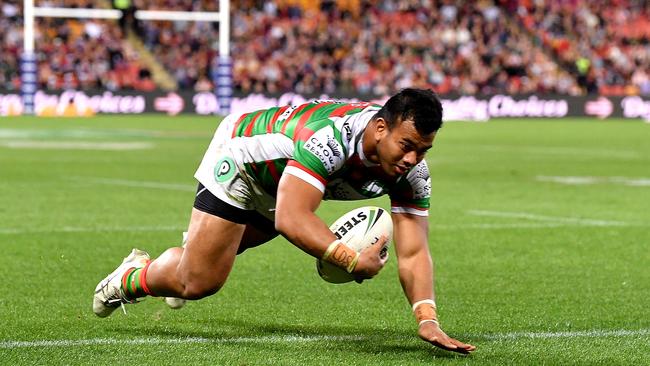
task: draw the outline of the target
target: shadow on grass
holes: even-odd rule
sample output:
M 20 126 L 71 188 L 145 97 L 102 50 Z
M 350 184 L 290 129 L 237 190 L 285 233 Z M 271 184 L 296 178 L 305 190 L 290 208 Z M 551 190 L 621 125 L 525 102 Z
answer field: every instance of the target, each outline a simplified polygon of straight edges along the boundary
M 267 347 L 276 351 L 280 347 L 291 349 L 298 346 L 302 350 L 307 349 L 311 352 L 328 352 L 334 348 L 338 351 L 376 355 L 382 354 L 397 358 L 406 357 L 410 360 L 440 358 L 450 359 L 467 357 L 468 356 L 442 350 L 420 340 L 416 334 L 400 330 L 389 330 L 377 327 L 339 327 L 320 324 L 316 325 L 292 324 L 267 322 L 261 325 L 259 321 L 247 321 L 239 319 L 220 319 L 214 321 L 214 326 L 206 327 L 205 323 L 185 324 L 148 323 L 135 326 L 119 325 L 112 329 L 121 336 L 127 334 L 134 336 L 176 339 L 193 338 L 225 344 L 235 344 L 239 347 L 253 347 L 257 350 Z M 287 337 L 286 341 L 271 341 L 270 337 Z M 298 337 L 297 342 L 292 342 L 291 337 Z

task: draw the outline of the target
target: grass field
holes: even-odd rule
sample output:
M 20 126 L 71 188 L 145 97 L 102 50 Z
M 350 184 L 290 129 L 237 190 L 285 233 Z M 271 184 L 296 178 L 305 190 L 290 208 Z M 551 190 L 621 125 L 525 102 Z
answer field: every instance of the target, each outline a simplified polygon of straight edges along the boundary
M 240 255 L 225 287 L 216 295 L 173 312 L 153 297 L 106 319 L 98 319 L 91 311 L 92 289 L 135 246 L 155 255 L 180 242 L 193 200 L 193 174 L 216 125 L 215 118 L 142 116 L 81 119 L 1 118 L 0 127 L 0 364 L 49 364 L 376 365 L 460 364 L 493 365 L 581 364 L 626 365 L 650 364 L 650 125 L 636 121 L 492 121 L 484 124 L 448 123 L 440 133 L 428 160 L 433 180 L 430 245 L 436 262 L 438 307 L 443 328 L 450 334 L 479 346 L 474 355 L 462 356 L 434 349 L 417 338 L 415 323 L 400 289 L 394 257 L 378 277 L 362 284 L 331 285 L 318 278 L 313 260 L 282 238 Z M 389 205 L 386 199 L 362 202 L 324 202 L 318 213 L 328 222 L 360 204 Z

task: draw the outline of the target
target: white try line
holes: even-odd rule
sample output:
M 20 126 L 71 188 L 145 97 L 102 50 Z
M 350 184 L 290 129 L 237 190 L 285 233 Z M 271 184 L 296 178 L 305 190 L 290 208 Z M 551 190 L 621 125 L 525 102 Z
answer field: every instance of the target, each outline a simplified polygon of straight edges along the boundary
M 68 178 L 78 181 L 89 183 L 129 187 L 140 188 L 148 188 L 169 190 L 182 191 L 195 191 L 198 185 L 190 184 L 186 184 L 166 183 L 147 181 L 140 181 L 121 179 L 75 176 Z
M 639 329 L 637 330 L 598 330 L 576 331 L 552 332 L 517 332 L 498 334 L 488 334 L 481 336 L 488 339 L 499 340 L 532 339 L 542 339 L 565 338 L 590 338 L 613 337 L 637 337 L 644 338 L 650 336 L 650 329 Z
M 230 344 L 251 343 L 255 344 L 278 343 L 300 343 L 330 341 L 356 341 L 363 340 L 365 337 L 357 336 L 309 336 L 287 335 L 285 336 L 236 337 L 230 338 L 205 338 L 199 337 L 177 338 L 159 338 L 155 337 L 149 338 L 121 339 L 97 338 L 73 340 L 49 340 L 27 341 L 0 341 L 0 349 L 25 348 L 46 347 L 72 347 L 102 345 L 144 345 L 187 344 Z
M 95 346 L 134 345 L 202 344 L 215 344 L 215 345 L 248 343 L 253 344 L 286 343 L 331 342 L 370 341 L 379 339 L 375 337 L 353 336 L 310 336 L 286 335 L 284 336 L 271 336 L 220 338 L 205 338 L 199 337 L 177 338 L 160 338 L 156 337 L 124 339 L 99 338 L 83 339 L 42 340 L 28 341 L 8 340 L 0 341 L 0 349 L 39 348 Z M 523 332 L 495 333 L 468 335 L 470 339 L 474 338 L 498 341 L 525 339 L 588 338 L 619 337 L 647 338 L 650 334 L 650 329 L 639 329 L 637 330 L 596 330 L 553 332 Z M 391 337 L 383 338 L 379 341 L 392 341 Z M 395 340 L 407 339 L 403 337 Z
M 630 226 L 629 223 L 620 221 L 602 220 L 582 218 L 539 215 L 525 212 L 508 212 L 481 210 L 470 210 L 466 212 L 472 215 L 481 216 L 528 219 L 528 220 L 543 221 L 567 224 L 571 224 L 585 226 Z

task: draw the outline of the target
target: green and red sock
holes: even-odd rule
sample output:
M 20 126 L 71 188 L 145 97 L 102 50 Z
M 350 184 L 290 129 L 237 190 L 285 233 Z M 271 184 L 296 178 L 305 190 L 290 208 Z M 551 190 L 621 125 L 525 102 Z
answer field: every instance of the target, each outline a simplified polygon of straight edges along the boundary
M 152 261 L 149 261 L 144 267 L 138 268 L 131 268 L 126 271 L 122 278 L 122 288 L 127 298 L 132 299 L 136 299 L 148 295 L 153 296 L 146 284 L 146 276 L 148 268 Z

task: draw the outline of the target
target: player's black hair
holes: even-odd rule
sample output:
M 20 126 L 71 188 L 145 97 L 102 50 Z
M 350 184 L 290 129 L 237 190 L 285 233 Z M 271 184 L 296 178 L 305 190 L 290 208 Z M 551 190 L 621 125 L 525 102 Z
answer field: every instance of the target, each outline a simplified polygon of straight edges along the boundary
M 377 112 L 374 118 L 383 118 L 387 123 L 389 129 L 392 129 L 403 121 L 411 119 L 414 123 L 417 131 L 423 135 L 428 135 L 438 130 L 442 127 L 442 105 L 437 95 L 432 90 L 423 89 L 405 88 L 387 100 L 384 106 Z

